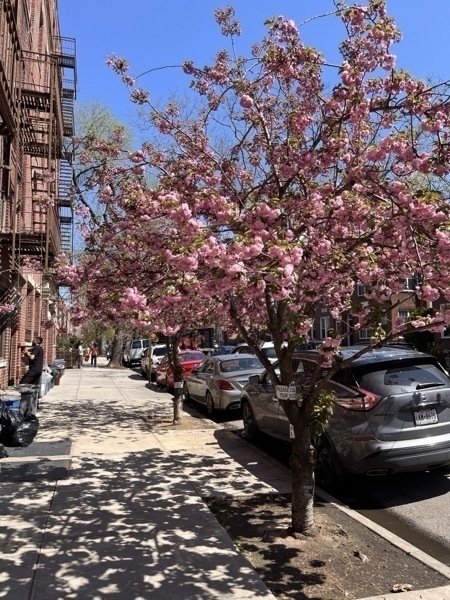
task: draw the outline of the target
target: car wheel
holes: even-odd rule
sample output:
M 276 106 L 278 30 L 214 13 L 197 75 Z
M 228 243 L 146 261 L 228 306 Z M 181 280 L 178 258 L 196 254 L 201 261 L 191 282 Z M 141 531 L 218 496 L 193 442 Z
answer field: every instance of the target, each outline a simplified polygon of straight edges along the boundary
M 213 399 L 209 391 L 206 396 L 206 406 L 207 414 L 211 417 L 212 417 L 215 411 Z
M 326 489 L 334 489 L 337 487 L 339 479 L 337 475 L 334 455 L 330 442 L 322 436 L 319 440 L 316 446 L 316 455 L 315 480 L 318 485 Z
M 257 440 L 259 436 L 259 432 L 254 415 L 253 411 L 249 403 L 247 401 L 242 404 L 242 415 L 244 427 L 244 432 L 245 436 L 248 440 L 253 442 Z
M 191 401 L 191 397 L 190 396 L 188 387 L 186 383 L 187 382 L 184 382 L 183 389 L 184 400 L 187 401 Z

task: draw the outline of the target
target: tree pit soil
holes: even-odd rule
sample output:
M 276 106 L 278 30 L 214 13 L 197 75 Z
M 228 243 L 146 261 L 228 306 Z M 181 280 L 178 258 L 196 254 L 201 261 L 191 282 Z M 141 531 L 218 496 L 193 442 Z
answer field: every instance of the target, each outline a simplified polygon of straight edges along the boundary
M 275 597 L 281 600 L 355 600 L 388 593 L 399 592 L 399 599 L 409 590 L 420 590 L 449 585 L 450 580 L 391 543 L 342 511 L 333 504 L 316 502 L 313 510 L 318 530 L 318 536 L 298 539 L 290 535 L 289 528 L 291 520 L 291 497 L 286 495 L 263 495 L 259 496 L 206 500 L 209 508 Z

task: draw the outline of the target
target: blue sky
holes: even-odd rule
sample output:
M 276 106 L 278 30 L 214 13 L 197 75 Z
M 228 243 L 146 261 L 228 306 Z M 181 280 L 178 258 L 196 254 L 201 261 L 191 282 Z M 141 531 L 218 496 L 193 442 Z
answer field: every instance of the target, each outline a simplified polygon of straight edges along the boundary
M 105 64 L 106 56 L 113 53 L 127 58 L 135 75 L 152 68 L 170 65 L 181 65 L 186 59 L 205 66 L 226 43 L 214 21 L 214 8 L 232 5 L 235 9 L 243 30 L 238 49 L 240 54 L 246 54 L 253 43 L 259 41 L 265 33 L 264 21 L 273 16 L 283 15 L 299 24 L 309 18 L 333 10 L 333 0 L 219 0 L 114 0 L 58 0 L 61 30 L 61 35 L 76 38 L 77 54 L 78 102 L 94 100 L 106 105 L 123 121 L 130 120 L 136 108 L 130 103 L 124 86 L 116 75 Z M 395 18 L 404 38 L 393 50 L 398 58 L 397 65 L 422 78 L 432 77 L 438 80 L 450 79 L 450 67 L 447 59 L 448 27 L 450 20 L 450 0 L 428 0 L 424 3 L 417 0 L 388 0 L 388 12 Z M 337 59 L 336 45 L 342 36 L 334 17 L 316 19 L 300 27 L 304 41 L 319 48 L 329 60 Z M 189 83 L 189 79 L 178 68 L 159 71 L 142 79 L 140 86 L 149 89 L 154 100 L 161 101 L 174 94 L 181 96 Z

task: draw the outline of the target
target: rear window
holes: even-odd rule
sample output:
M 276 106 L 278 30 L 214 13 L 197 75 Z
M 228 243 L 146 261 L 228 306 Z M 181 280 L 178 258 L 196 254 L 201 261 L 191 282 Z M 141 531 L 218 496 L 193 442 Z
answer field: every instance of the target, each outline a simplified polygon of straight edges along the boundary
M 133 349 L 147 348 L 149 345 L 150 341 L 148 339 L 144 339 L 140 340 L 133 340 L 130 347 Z
M 180 361 L 203 360 L 205 358 L 205 354 L 204 354 L 200 352 L 191 352 L 189 353 L 184 353 L 180 355 Z
M 354 371 L 354 375 L 357 385 L 360 387 L 384 397 L 389 395 L 410 392 L 417 390 L 435 387 L 444 386 L 450 387 L 450 381 L 438 367 L 430 363 L 420 364 L 397 364 L 388 365 L 379 365 L 371 370 L 364 369 Z
M 152 352 L 152 355 L 155 356 L 162 356 L 166 355 L 167 350 L 166 347 L 161 347 L 159 348 L 154 348 Z
M 254 370 L 261 370 L 264 368 L 261 362 L 255 357 L 247 357 L 245 358 L 237 358 L 229 360 L 224 360 L 220 361 L 220 369 L 222 373 L 238 371 Z

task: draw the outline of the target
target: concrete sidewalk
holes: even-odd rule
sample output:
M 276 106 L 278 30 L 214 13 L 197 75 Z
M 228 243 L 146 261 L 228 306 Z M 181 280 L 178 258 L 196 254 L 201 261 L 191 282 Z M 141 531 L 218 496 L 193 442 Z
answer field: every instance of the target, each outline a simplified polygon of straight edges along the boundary
M 40 429 L 34 442 L 28 448 L 8 449 L 10 457 L 0 460 L 0 600 L 92 600 L 115 599 L 144 600 L 265 599 L 274 598 L 206 506 L 201 498 L 271 492 L 290 493 L 291 487 L 289 470 L 230 432 L 205 419 L 196 430 L 148 429 L 141 416 L 148 415 L 163 419 L 172 416 L 173 407 L 168 394 L 150 390 L 142 377 L 130 370 L 111 370 L 103 368 L 106 360 L 99 358 L 99 367 L 67 370 L 61 380 L 42 400 L 38 414 Z M 401 594 L 405 600 L 450 600 L 450 587 Z

